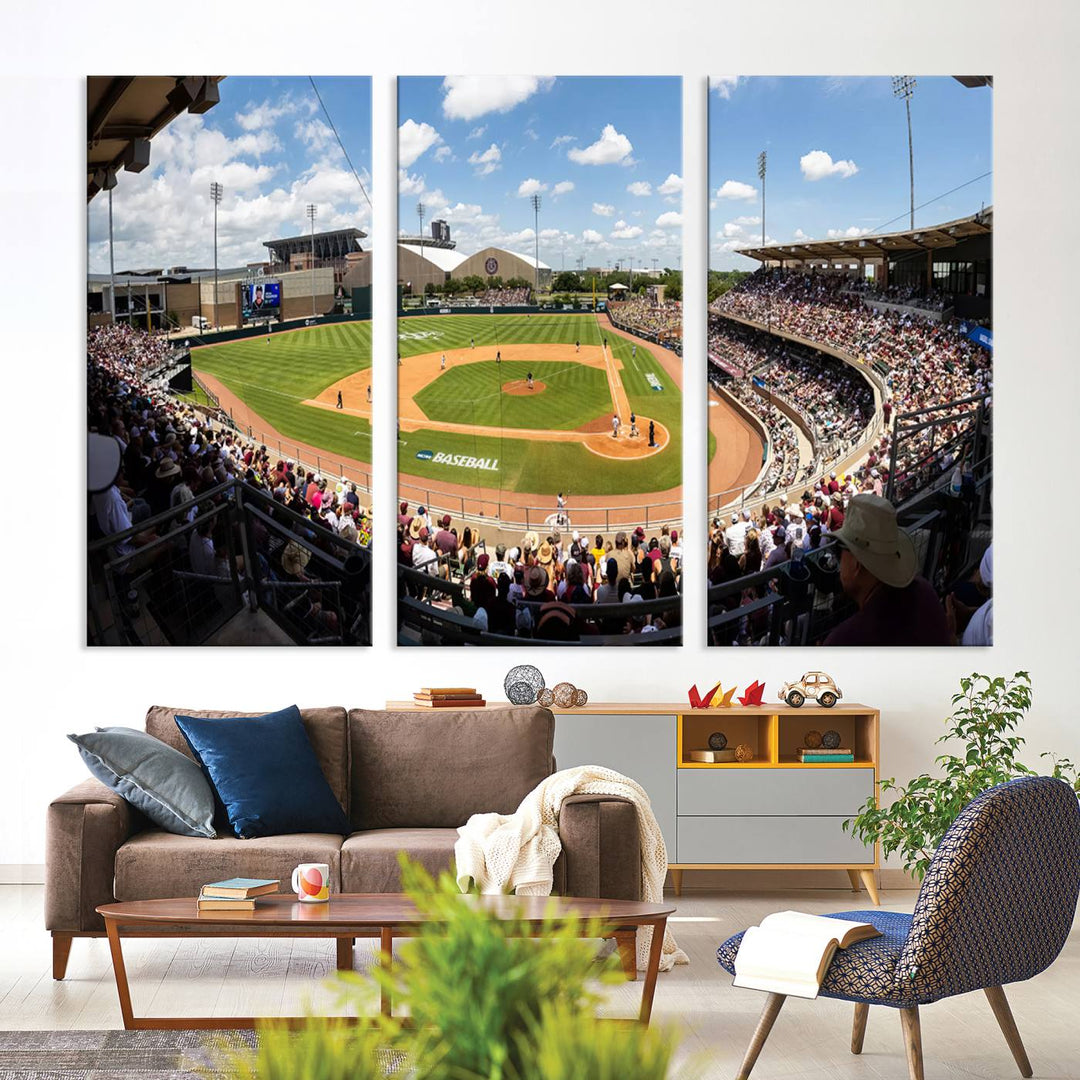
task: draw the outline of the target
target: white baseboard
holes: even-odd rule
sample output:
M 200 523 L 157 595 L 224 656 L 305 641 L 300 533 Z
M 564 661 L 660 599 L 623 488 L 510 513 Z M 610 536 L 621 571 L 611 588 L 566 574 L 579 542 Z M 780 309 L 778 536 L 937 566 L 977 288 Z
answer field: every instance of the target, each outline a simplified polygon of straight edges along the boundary
M 44 864 L 0 864 L 0 884 L 44 884 L 45 868 Z

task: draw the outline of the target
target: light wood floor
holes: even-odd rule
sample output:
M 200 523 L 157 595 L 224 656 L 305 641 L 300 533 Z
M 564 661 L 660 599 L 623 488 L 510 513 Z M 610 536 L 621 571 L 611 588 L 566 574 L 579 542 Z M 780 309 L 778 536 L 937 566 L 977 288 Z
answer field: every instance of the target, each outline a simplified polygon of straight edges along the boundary
M 733 988 L 715 959 L 715 947 L 731 933 L 757 922 L 769 912 L 789 908 L 820 913 L 866 907 L 866 894 L 824 890 L 762 893 L 687 892 L 679 900 L 673 930 L 692 963 L 659 977 L 653 1022 L 675 1025 L 682 1034 L 680 1061 L 700 1066 L 703 1078 L 733 1078 L 763 1003 L 763 994 Z M 136 1014 L 187 1015 L 287 1014 L 302 1011 L 305 1001 L 329 1010 L 328 997 L 317 981 L 333 973 L 333 943 L 248 940 L 211 942 L 194 940 L 130 941 L 125 946 Z M 66 981 L 51 980 L 50 939 L 42 927 L 42 889 L 37 886 L 0 886 L 0 1029 L 118 1029 L 121 1024 L 106 940 L 75 940 Z M 849 1054 L 852 1005 L 823 999 L 814 1002 L 788 999 L 754 1071 L 754 1080 L 907 1080 L 898 1013 L 884 1008 L 871 1009 L 862 1056 Z M 1080 933 L 1077 929 L 1054 966 L 1035 980 L 1006 988 L 1037 1077 L 1070 1080 L 1080 1078 Z M 937 1080 L 997 1080 L 1019 1075 L 983 994 L 942 1001 L 921 1011 L 927 1077 Z M 612 988 L 609 1008 L 614 1015 L 635 1014 L 641 982 Z M 910 911 L 916 894 L 907 891 L 882 894 L 885 909 Z M 372 942 L 360 941 L 355 955 L 358 970 L 371 961 Z

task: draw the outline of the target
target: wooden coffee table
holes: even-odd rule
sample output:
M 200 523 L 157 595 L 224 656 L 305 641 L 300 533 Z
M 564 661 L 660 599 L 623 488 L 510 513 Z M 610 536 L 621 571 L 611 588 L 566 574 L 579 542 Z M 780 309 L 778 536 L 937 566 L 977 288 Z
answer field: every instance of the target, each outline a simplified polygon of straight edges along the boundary
M 410 936 L 431 919 L 402 894 L 339 894 L 324 903 L 299 903 L 290 895 L 261 896 L 253 912 L 198 911 L 195 898 L 146 900 L 116 903 L 96 908 L 105 922 L 125 1029 L 249 1029 L 265 1018 L 301 1023 L 306 1017 L 135 1017 L 121 945 L 122 938 L 149 937 L 300 938 L 337 939 L 337 969 L 352 970 L 354 938 L 379 937 L 381 963 L 390 966 L 394 936 Z M 676 909 L 672 906 L 589 898 L 461 895 L 461 903 L 478 905 L 506 920 L 520 920 L 535 928 L 549 917 L 581 921 L 583 929 L 591 918 L 603 921 L 606 936 L 616 939 L 626 978 L 636 979 L 636 929 L 647 926 L 654 927 L 638 1021 L 649 1025 L 667 919 Z M 381 991 L 381 1011 L 390 1016 L 393 1003 L 385 986 Z

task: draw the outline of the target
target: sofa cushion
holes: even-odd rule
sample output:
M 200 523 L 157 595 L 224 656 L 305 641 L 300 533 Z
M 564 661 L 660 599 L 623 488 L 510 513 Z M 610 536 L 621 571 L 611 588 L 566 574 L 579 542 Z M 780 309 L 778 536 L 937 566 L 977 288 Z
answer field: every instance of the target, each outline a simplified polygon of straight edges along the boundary
M 404 850 L 413 861 L 418 862 L 433 876 L 452 868 L 455 843 L 458 837 L 457 829 L 448 828 L 398 828 L 374 830 L 356 833 L 346 838 L 341 849 L 342 892 L 359 893 L 401 892 L 401 883 L 398 852 Z
M 84 735 L 67 735 L 78 748 L 84 762 L 95 777 L 140 810 L 154 823 L 167 831 L 189 836 L 214 837 L 214 794 L 206 775 L 197 763 L 144 731 L 123 727 L 105 727 Z
M 512 813 L 528 793 L 553 770 L 554 719 L 549 710 L 534 706 L 480 711 L 435 710 L 394 712 L 353 709 L 349 713 L 351 775 L 350 820 L 356 830 L 399 828 L 458 828 L 475 812 Z
M 116 853 L 114 890 L 117 901 L 196 896 L 202 885 L 234 876 L 278 879 L 284 892 L 291 891 L 291 872 L 301 862 L 327 863 L 330 867 L 331 893 L 340 892 L 340 859 L 341 837 L 327 834 L 295 834 L 244 840 L 224 836 L 215 840 L 185 837 L 154 829 L 137 833 L 122 845 Z
M 347 724 L 346 710 L 340 707 L 300 708 L 301 719 L 321 769 L 339 803 L 348 811 L 349 783 Z M 148 733 L 190 757 L 194 756 L 175 722 L 176 714 L 213 718 L 243 718 L 264 715 L 265 712 L 230 711 L 154 706 L 147 711 L 145 726 Z
M 186 738 L 196 759 L 204 766 L 226 810 L 235 836 L 247 839 L 300 832 L 349 833 L 347 816 L 327 783 L 295 706 L 262 716 L 242 719 L 207 718 L 176 715 L 176 722 Z

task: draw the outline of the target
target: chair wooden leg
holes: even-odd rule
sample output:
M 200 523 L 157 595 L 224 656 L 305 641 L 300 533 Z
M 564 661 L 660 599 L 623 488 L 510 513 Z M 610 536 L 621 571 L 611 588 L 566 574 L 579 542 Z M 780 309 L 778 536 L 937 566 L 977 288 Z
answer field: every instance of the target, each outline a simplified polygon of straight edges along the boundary
M 64 980 L 73 940 L 73 934 L 59 931 L 52 931 L 52 976 L 54 980 Z
M 856 1003 L 854 1009 L 854 1016 L 851 1040 L 851 1053 L 857 1055 L 862 1053 L 869 1008 L 869 1004 L 861 1003 Z
M 859 874 L 862 884 L 866 889 L 874 906 L 880 906 L 880 901 L 876 882 L 873 870 L 860 870 Z
M 1027 1078 L 1032 1076 L 1032 1068 L 1002 986 L 997 986 L 983 989 L 1022 1076 Z
M 918 1005 L 913 1007 L 900 1009 L 900 1013 L 908 1065 L 909 1075 L 909 1080 L 925 1080 L 919 1012 Z
M 786 999 L 786 995 L 770 993 L 768 997 L 737 1076 L 737 1080 L 747 1080 L 766 1041 L 777 1016 Z
M 676 896 L 679 897 L 682 893 L 683 870 L 679 869 L 671 869 L 672 884 Z
M 847 872 L 852 887 L 852 891 L 856 893 L 860 892 L 861 886 L 859 874 L 859 871 L 852 869 L 848 869 Z

